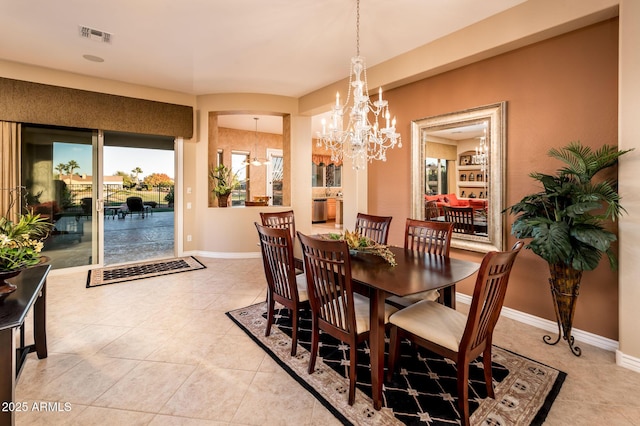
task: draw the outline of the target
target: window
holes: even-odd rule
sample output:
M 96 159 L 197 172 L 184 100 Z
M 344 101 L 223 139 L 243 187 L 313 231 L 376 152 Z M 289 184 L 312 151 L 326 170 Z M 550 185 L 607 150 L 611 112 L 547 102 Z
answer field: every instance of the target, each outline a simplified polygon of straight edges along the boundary
M 249 187 L 249 166 L 248 168 L 249 157 L 249 153 L 232 152 L 231 157 L 231 170 L 235 173 L 239 183 L 238 187 L 232 191 L 231 200 L 231 206 L 244 206 L 245 201 L 248 199 Z
M 340 187 L 342 186 L 341 182 L 341 178 L 342 166 L 337 166 L 332 163 L 326 167 L 326 187 Z
M 447 160 L 431 158 L 426 158 L 425 165 L 425 186 L 427 195 L 445 194 L 448 193 L 448 185 Z

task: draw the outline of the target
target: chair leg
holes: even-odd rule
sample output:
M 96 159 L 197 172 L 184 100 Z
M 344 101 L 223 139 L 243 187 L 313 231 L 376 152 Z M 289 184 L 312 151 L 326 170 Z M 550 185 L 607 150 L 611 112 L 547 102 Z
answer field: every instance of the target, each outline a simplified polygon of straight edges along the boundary
M 273 298 L 270 293 L 268 293 L 267 300 L 267 324 L 265 332 L 265 336 L 267 337 L 270 335 L 271 327 L 274 321 L 274 316 L 275 302 Z
M 485 349 L 483 353 L 483 359 L 484 377 L 486 384 L 487 393 L 489 397 L 495 399 L 495 394 L 492 381 L 491 345 L 489 344 Z
M 355 399 L 356 376 L 357 372 L 357 344 L 354 340 L 349 347 L 350 355 L 349 378 L 349 391 L 348 404 L 353 406 Z
M 395 366 L 399 353 L 398 327 L 392 324 L 390 327 L 390 337 L 389 352 L 388 367 L 386 375 L 386 381 L 389 382 L 392 378 L 395 371 Z
M 315 364 L 317 355 L 319 340 L 319 331 L 317 323 L 317 316 L 314 314 L 312 317 L 312 337 L 309 362 L 308 373 L 311 374 L 315 371 Z
M 469 425 L 468 385 L 469 375 L 469 364 L 459 359 L 457 365 L 458 371 L 457 376 L 458 398 L 458 406 L 460 410 L 461 420 L 462 426 Z
M 291 309 L 292 315 L 292 341 L 291 356 L 295 356 L 297 351 L 297 345 L 298 323 L 298 310 L 296 309 Z

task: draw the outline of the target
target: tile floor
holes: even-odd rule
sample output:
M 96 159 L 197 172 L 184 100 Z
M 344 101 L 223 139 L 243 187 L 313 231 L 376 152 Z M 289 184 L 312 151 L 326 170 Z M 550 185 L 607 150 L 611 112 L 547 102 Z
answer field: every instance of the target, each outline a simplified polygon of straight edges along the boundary
M 331 414 L 226 317 L 225 311 L 262 301 L 265 297 L 265 281 L 260 259 L 200 259 L 208 269 L 85 289 L 86 272 L 51 276 L 48 282 L 48 358 L 41 360 L 31 353 L 20 377 L 15 398 L 20 402 L 48 402 L 69 403 L 70 410 L 57 412 L 31 411 L 17 414 L 17 425 L 326 425 L 339 424 Z M 582 343 L 583 355 L 576 359 L 564 345 L 549 347 L 541 341 L 544 331 L 504 318 L 499 321 L 494 338 L 496 344 L 558 368 L 569 374 L 547 420 L 547 425 L 640 425 L 640 374 L 615 366 L 614 354 Z

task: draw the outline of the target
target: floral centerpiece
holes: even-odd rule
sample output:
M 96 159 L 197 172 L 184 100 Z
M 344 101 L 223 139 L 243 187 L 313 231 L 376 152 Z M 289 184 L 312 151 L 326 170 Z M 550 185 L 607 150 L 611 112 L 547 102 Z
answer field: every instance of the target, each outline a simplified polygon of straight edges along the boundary
M 13 222 L 6 217 L 0 217 L 0 272 L 8 272 L 17 271 L 40 263 L 40 253 L 43 247 L 42 240 L 47 237 L 52 225 L 38 214 L 29 213 L 21 216 L 17 222 Z
M 389 250 L 387 245 L 380 244 L 368 237 L 363 236 L 356 232 L 352 232 L 345 230 L 344 234 L 331 233 L 328 235 L 329 239 L 344 241 L 347 243 L 349 249 L 354 251 L 368 253 L 381 257 L 392 266 L 396 266 L 397 264 L 394 254 Z

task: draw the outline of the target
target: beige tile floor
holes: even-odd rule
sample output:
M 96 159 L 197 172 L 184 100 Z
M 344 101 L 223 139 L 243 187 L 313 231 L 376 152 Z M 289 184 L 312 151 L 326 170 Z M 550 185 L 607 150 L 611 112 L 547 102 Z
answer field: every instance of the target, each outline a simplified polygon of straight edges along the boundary
M 85 288 L 86 272 L 52 276 L 48 282 L 48 358 L 41 360 L 31 354 L 20 377 L 16 393 L 18 402 L 50 402 L 69 403 L 70 411 L 48 412 L 28 411 L 17 415 L 17 425 L 324 425 L 339 424 L 328 411 L 282 369 L 225 316 L 226 311 L 262 301 L 265 297 L 265 281 L 260 259 L 229 260 L 200 258 L 208 269 L 89 289 Z M 542 342 L 543 331 L 503 317 L 498 324 L 494 341 L 499 345 L 558 368 L 568 373 L 568 378 L 547 419 L 547 425 L 640 425 L 640 374 L 615 366 L 614 354 L 582 343 L 583 355 L 576 359 L 563 344 L 551 348 Z

